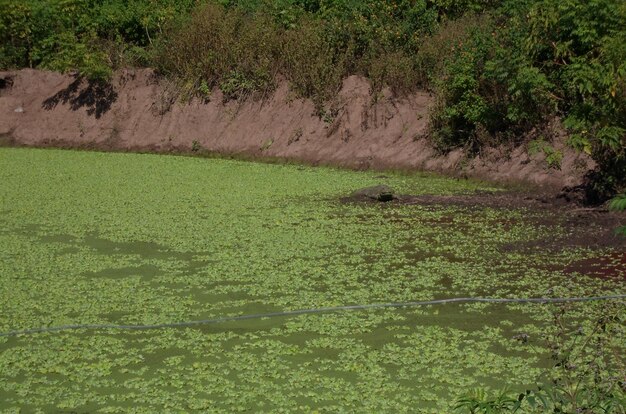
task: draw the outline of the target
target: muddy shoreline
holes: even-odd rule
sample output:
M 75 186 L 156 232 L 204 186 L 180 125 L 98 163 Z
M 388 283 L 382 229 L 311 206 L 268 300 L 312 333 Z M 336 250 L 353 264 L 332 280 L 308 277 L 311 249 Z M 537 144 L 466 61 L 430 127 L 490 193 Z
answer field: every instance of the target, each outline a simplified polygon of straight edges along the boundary
M 280 82 L 272 95 L 260 100 L 226 101 L 219 90 L 214 90 L 207 102 L 196 99 L 183 101 L 172 92 L 172 85 L 148 69 L 126 70 L 116 73 L 110 85 L 93 84 L 68 74 L 26 69 L 0 73 L 0 144 L 7 146 L 48 147 L 93 150 L 212 155 L 261 160 L 283 160 L 314 165 L 327 165 L 358 169 L 380 169 L 432 171 L 462 178 L 469 177 L 556 193 L 565 187 L 574 187 L 582 183 L 585 175 L 594 165 L 592 160 L 567 148 L 562 130 L 555 124 L 552 136 L 554 148 L 564 155 L 559 169 L 549 168 L 544 154 L 529 154 L 525 144 L 487 148 L 475 157 L 460 149 L 442 155 L 433 148 L 428 138 L 428 115 L 435 98 L 425 90 L 397 99 L 388 90 L 373 97 L 367 80 L 354 76 L 347 78 L 335 101 L 320 115 L 311 101 L 295 96 L 286 82 Z

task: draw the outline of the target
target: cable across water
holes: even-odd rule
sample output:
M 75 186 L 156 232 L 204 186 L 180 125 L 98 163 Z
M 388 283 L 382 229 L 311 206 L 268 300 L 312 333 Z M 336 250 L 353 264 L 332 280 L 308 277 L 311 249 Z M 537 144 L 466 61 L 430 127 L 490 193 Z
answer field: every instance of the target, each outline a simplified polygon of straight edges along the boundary
M 169 328 L 189 327 L 235 321 L 303 315 L 307 314 L 328 313 L 344 311 L 384 308 L 399 308 L 445 304 L 450 303 L 536 303 L 541 304 L 575 302 L 586 302 L 604 300 L 615 300 L 626 299 L 626 294 L 612 295 L 588 297 L 552 298 L 453 298 L 421 301 L 351 305 L 305 309 L 255 314 L 222 317 L 211 319 L 156 324 L 138 325 L 92 324 L 79 324 L 8 331 L 0 333 L 0 337 L 23 335 L 74 330 L 145 330 Z

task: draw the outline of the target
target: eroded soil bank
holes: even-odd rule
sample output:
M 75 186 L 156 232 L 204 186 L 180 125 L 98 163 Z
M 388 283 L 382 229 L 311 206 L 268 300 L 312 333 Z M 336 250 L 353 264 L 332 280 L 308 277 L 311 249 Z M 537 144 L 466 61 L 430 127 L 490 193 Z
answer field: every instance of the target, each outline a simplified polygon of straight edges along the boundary
M 319 117 L 311 101 L 295 96 L 286 82 L 281 83 L 272 95 L 260 100 L 235 101 L 225 102 L 219 89 L 214 91 L 207 103 L 196 99 L 185 103 L 178 102 L 170 87 L 149 69 L 118 72 L 111 85 L 104 87 L 79 80 L 70 75 L 28 69 L 0 73 L 0 140 L 6 145 L 42 147 L 47 146 L 124 151 L 173 152 L 202 151 L 264 158 L 275 157 L 314 164 L 327 164 L 361 169 L 372 168 L 417 169 L 487 179 L 498 182 L 521 182 L 552 190 L 580 184 L 584 175 L 594 165 L 591 160 L 566 148 L 563 136 L 555 130 L 555 148 L 564 155 L 559 169 L 550 169 L 542 153 L 529 155 L 526 146 L 490 148 L 477 157 L 468 157 L 461 149 L 445 155 L 439 155 L 428 141 L 428 113 L 434 99 L 428 92 L 419 92 L 401 99 L 395 98 L 386 90 L 375 99 L 366 80 L 354 76 L 346 79 L 335 103 L 326 115 Z

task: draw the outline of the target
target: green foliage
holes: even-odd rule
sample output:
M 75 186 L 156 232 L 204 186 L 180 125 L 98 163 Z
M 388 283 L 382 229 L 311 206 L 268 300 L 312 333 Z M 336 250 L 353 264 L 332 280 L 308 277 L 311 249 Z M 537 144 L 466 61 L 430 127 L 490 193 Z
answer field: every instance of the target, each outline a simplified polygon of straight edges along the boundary
M 202 147 L 199 141 L 195 140 L 192 141 L 191 150 L 193 152 L 199 152 L 202 148 Z
M 625 211 L 626 209 L 626 194 L 621 194 L 623 195 L 619 195 L 610 201 L 609 206 L 610 209 L 617 211 Z M 622 234 L 622 235 L 626 236 L 626 226 L 623 226 L 619 228 L 618 227 L 617 232 Z
M 475 414 L 497 414 L 505 412 L 516 412 L 521 402 L 512 397 L 510 391 L 506 389 L 503 390 L 494 397 L 489 397 L 487 393 L 484 389 L 476 389 L 465 396 L 458 399 L 455 408 L 455 412 Z
M 470 33 L 473 33 L 486 24 L 487 16 L 474 14 L 470 13 L 456 19 L 444 21 L 436 31 L 428 36 L 424 36 L 420 41 L 418 45 L 418 51 L 415 57 L 416 61 L 416 69 L 421 79 L 422 84 L 431 87 L 436 84 L 437 80 L 442 76 L 444 65 L 451 55 L 463 45 Z
M 129 2 L 118 0 L 0 0 L 0 58 L 0 68 L 25 67 L 40 67 L 59 71 L 76 70 L 93 79 L 109 78 L 112 69 L 130 64 L 147 63 L 147 49 L 165 24 L 190 8 L 195 2 L 191 0 L 134 0 Z
M 480 27 L 467 31 L 443 62 L 440 76 L 432 76 L 440 97 L 440 103 L 433 116 L 434 134 L 440 147 L 446 149 L 456 146 L 469 146 L 476 149 L 485 143 L 485 137 L 514 140 L 532 129 L 538 128 L 553 116 L 561 116 L 572 133 L 570 142 L 572 146 L 593 156 L 600 166 L 597 178 L 598 192 L 610 193 L 626 185 L 623 172 L 626 167 L 626 30 L 623 23 L 626 19 L 626 4 L 616 0 L 596 0 L 587 2 L 550 0 L 509 2 L 490 14 L 491 18 L 484 21 Z
M 283 70 L 297 92 L 301 95 L 313 98 L 318 112 L 323 112 L 323 106 L 334 97 L 340 88 L 343 79 L 348 72 L 348 67 L 354 56 L 354 43 L 348 39 L 346 44 L 339 46 L 334 44 L 328 38 L 323 24 L 316 20 L 308 20 L 302 22 L 298 29 L 288 31 L 285 36 L 283 48 L 281 54 L 284 60 L 283 65 Z
M 617 347 L 624 334 L 624 304 L 618 302 L 594 306 L 593 311 L 583 323 L 572 319 L 568 314 L 572 306 L 564 305 L 554 312 L 552 330 L 548 332 L 547 341 L 554 367 L 550 374 L 550 384 L 539 389 L 534 394 L 543 397 L 542 401 L 546 401 L 555 413 L 569 412 L 606 413 L 624 413 L 626 398 L 623 381 L 626 370 L 625 362 Z
M 201 85 L 207 91 L 219 86 L 222 90 L 226 99 L 233 99 L 256 92 L 263 92 L 273 88 L 279 53 L 278 44 L 278 30 L 269 15 L 259 15 L 253 19 L 238 9 L 230 10 L 218 5 L 209 3 L 194 10 L 190 18 L 170 27 L 167 36 L 159 42 L 155 59 L 158 68 L 165 73 Z
M 514 141 L 523 132 L 541 123 L 555 111 L 550 96 L 552 85 L 547 76 L 538 68 L 529 65 L 529 59 L 518 51 L 523 29 L 520 16 L 511 16 L 503 24 L 499 15 L 482 20 L 465 32 L 465 38 L 460 38 L 448 57 L 444 61 L 440 76 L 436 76 L 434 84 L 438 90 L 442 104 L 433 117 L 436 130 L 440 131 L 440 146 L 444 149 L 469 143 L 476 149 L 485 144 L 485 139 L 498 138 Z
M 459 146 L 477 151 L 483 146 L 505 142 L 522 143 L 529 135 L 536 137 L 553 118 L 560 118 L 570 133 L 569 145 L 592 156 L 598 165 L 593 184 L 596 199 L 600 202 L 626 187 L 626 35 L 626 3 L 620 0 L 369 0 L 207 0 L 0 0 L 0 68 L 39 67 L 62 71 L 76 70 L 90 78 L 107 79 L 116 68 L 132 65 L 152 65 L 184 87 L 183 95 L 199 94 L 204 100 L 213 88 L 222 87 L 225 99 L 265 95 L 275 87 L 277 77 L 287 78 L 298 94 L 313 99 L 318 113 L 334 98 L 347 75 L 362 75 L 370 80 L 374 93 L 388 86 L 397 94 L 409 93 L 422 86 L 434 90 L 438 98 L 431 117 L 432 139 L 443 152 Z M 551 165 L 558 165 L 558 153 L 553 154 Z
M 436 142 L 441 149 L 446 150 L 456 146 L 463 145 L 477 148 L 484 143 L 479 141 L 486 136 L 479 133 L 481 129 L 490 132 L 496 132 L 498 123 L 504 118 L 498 96 L 490 93 L 484 89 L 485 81 L 484 70 L 490 54 L 497 44 L 491 21 L 485 20 L 480 27 L 471 27 L 467 32 L 467 37 L 456 45 L 452 45 L 451 57 L 446 58 L 442 76 L 436 83 L 439 92 L 440 106 L 438 111 L 433 114 L 432 122 L 434 127 Z M 495 96 L 497 100 L 491 100 Z
M 609 207 L 614 210 L 618 211 L 622 211 L 626 210 L 626 194 L 623 194 L 616 197 L 609 203 Z
M 532 156 L 541 153 L 545 156 L 545 161 L 549 168 L 560 169 L 561 163 L 563 156 L 562 152 L 556 149 L 542 138 L 533 140 L 528 143 L 528 154 Z
M 516 395 L 508 390 L 504 390 L 494 398 L 490 398 L 486 390 L 480 389 L 457 400 L 457 411 L 465 413 L 556 413 L 622 414 L 626 412 L 626 391 L 624 381 L 626 366 L 619 349 L 620 341 L 624 334 L 624 304 L 619 302 L 593 306 L 583 322 L 571 318 L 568 314 L 572 309 L 572 305 L 562 305 L 553 314 L 553 324 L 546 335 L 546 345 L 554 364 L 545 384 Z
M 626 185 L 623 172 L 626 166 L 626 29 L 623 23 L 626 19 L 626 3 L 612 0 L 595 0 L 586 2 L 543 0 L 530 9 L 529 33 L 527 39 L 527 48 L 532 58 L 544 65 L 544 70 L 557 87 L 556 92 L 559 98 L 558 106 L 565 119 L 565 124 L 572 132 L 571 144 L 577 148 L 591 154 L 605 173 L 598 185 L 608 186 L 611 193 Z
M 210 100 L 211 93 L 212 93 L 211 89 L 208 84 L 205 80 L 202 80 L 199 85 L 197 89 L 198 93 L 199 94 L 201 98 L 203 98 L 205 102 Z

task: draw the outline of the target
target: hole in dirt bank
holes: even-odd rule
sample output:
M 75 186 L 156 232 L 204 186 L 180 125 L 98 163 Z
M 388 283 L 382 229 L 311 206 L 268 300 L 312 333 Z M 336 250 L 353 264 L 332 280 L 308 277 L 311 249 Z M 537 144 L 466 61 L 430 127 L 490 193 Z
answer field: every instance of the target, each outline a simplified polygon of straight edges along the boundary
M 8 89 L 12 87 L 14 82 L 12 76 L 3 76 L 5 77 L 0 77 L 0 90 Z
M 10 147 L 15 145 L 15 140 L 13 136 L 12 131 L 4 134 L 0 133 L 0 147 Z
M 42 107 L 46 110 L 52 110 L 59 104 L 69 104 L 72 110 L 76 111 L 82 108 L 86 108 L 88 115 L 93 116 L 97 119 L 110 110 L 112 105 L 118 99 L 118 94 L 114 89 L 112 84 L 102 81 L 88 80 L 82 77 L 78 77 L 70 85 L 48 98 L 42 103 Z

